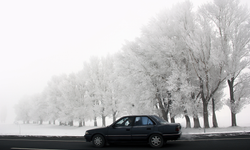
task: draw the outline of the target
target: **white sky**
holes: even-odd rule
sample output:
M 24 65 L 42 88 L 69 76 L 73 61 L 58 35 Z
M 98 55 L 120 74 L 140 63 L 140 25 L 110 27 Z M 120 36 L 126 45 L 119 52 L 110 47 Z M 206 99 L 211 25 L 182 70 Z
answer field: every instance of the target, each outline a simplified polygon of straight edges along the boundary
M 25 95 L 31 95 L 41 92 L 53 75 L 68 74 L 72 72 L 77 72 L 81 70 L 84 62 L 91 56 L 95 55 L 100 56 L 119 51 L 125 40 L 131 40 L 140 35 L 140 28 L 148 22 L 150 18 L 162 9 L 170 6 L 175 2 L 184 0 L 89 0 L 21 0 L 1 0 L 0 3 L 0 108 L 7 106 L 9 113 L 13 115 L 13 105 Z M 204 3 L 204 0 L 190 0 L 197 5 Z

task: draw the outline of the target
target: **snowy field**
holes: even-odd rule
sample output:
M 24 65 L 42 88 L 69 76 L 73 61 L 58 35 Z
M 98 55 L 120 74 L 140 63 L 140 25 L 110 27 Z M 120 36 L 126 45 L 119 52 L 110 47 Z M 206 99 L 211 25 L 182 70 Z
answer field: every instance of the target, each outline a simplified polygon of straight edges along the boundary
M 0 124 L 0 135 L 23 135 L 42 136 L 82 136 L 84 135 L 86 130 L 93 128 L 97 128 L 96 127 L 90 126 L 81 127 L 71 126 L 73 127 L 68 126 L 48 125 L 26 124 Z M 205 130 L 205 133 L 226 133 L 245 132 L 250 132 L 250 127 L 226 127 L 222 128 L 210 128 Z M 187 129 L 183 128 L 182 130 L 183 134 L 204 134 L 204 130 L 203 128 L 197 129 Z
M 82 136 L 84 135 L 86 130 L 89 129 L 93 128 L 95 127 L 88 126 L 84 127 L 80 127 L 72 126 L 73 127 L 67 126 L 51 125 L 47 125 L 29 124 L 0 124 L 0 135 L 38 135 L 45 136 Z

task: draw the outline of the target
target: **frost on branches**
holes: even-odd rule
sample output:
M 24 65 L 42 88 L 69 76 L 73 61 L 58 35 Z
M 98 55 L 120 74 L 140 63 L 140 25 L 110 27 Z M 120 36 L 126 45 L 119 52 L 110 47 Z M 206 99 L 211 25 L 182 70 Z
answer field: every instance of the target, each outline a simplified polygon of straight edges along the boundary
M 141 31 L 141 35 L 133 41 L 126 41 L 121 50 L 115 54 L 104 57 L 92 57 L 89 61 L 84 63 L 83 68 L 78 73 L 66 74 L 52 77 L 47 86 L 40 94 L 25 97 L 16 105 L 17 120 L 21 120 L 27 123 L 31 121 L 41 122 L 48 121 L 52 123 L 58 121 L 62 124 L 73 125 L 74 120 L 79 122 L 79 126 L 85 125 L 85 121 L 93 121 L 93 125 L 97 126 L 97 120 L 102 119 L 102 126 L 106 126 L 106 118 L 109 117 L 115 121 L 117 117 L 130 114 L 154 114 L 160 116 L 170 122 L 175 122 L 175 118 L 184 118 L 186 121 L 186 127 L 191 128 L 191 116 L 193 119 L 195 128 L 201 128 L 199 118 L 203 117 L 205 129 L 210 127 L 208 119 L 212 114 L 213 122 L 213 127 L 218 127 L 216 112 L 224 105 L 223 100 L 225 96 L 230 97 L 226 104 L 230 107 L 232 116 L 232 126 L 236 126 L 236 114 L 240 112 L 245 105 L 249 103 L 249 71 L 245 71 L 249 66 L 250 17 L 248 8 L 243 6 L 236 0 L 215 0 L 212 2 L 201 5 L 198 10 L 194 10 L 190 1 L 185 2 L 174 5 L 171 9 L 161 11 L 144 26 Z M 229 95 L 225 95 L 224 90 L 227 86 L 229 89 Z

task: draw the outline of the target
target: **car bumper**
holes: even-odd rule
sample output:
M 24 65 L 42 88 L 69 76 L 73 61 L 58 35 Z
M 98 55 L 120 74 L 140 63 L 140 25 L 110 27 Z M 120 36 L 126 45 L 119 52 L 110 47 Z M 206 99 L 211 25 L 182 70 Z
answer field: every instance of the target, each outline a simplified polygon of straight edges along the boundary
M 84 135 L 85 139 L 87 142 L 91 142 L 91 135 L 87 134 L 88 135 Z
M 180 133 L 170 134 L 163 134 L 163 138 L 166 140 L 176 140 L 180 138 L 182 134 L 182 132 L 178 132 Z

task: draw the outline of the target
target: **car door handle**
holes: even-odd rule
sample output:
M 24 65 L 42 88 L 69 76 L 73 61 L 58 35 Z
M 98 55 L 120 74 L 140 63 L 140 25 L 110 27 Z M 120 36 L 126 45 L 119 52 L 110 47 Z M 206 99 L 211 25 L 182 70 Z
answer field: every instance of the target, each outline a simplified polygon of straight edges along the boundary
M 151 128 L 147 128 L 147 130 L 151 130 Z
M 126 129 L 126 131 L 130 131 L 130 129 Z

